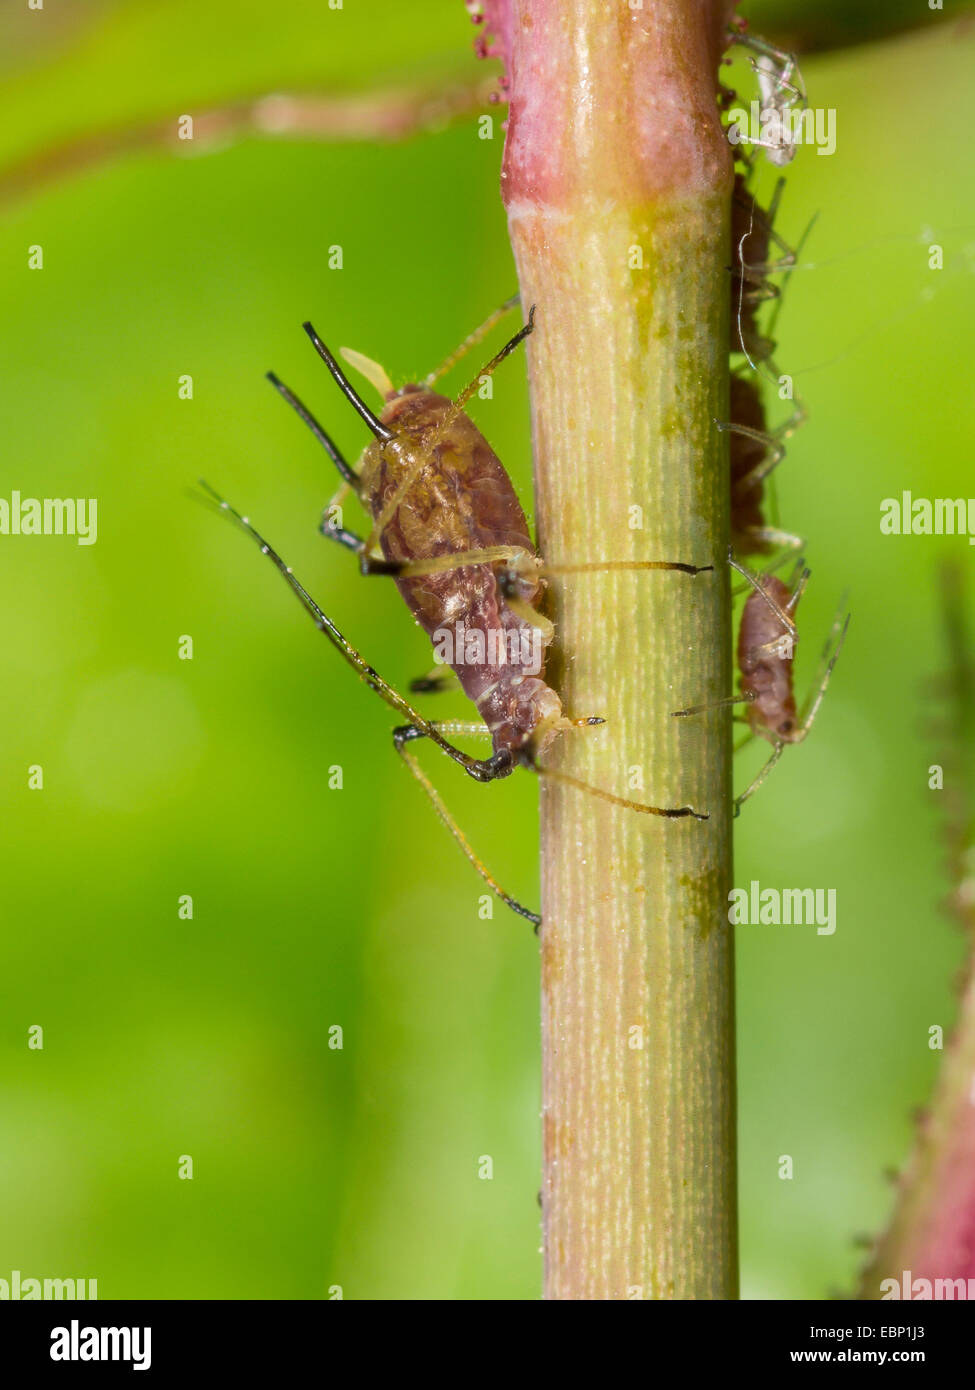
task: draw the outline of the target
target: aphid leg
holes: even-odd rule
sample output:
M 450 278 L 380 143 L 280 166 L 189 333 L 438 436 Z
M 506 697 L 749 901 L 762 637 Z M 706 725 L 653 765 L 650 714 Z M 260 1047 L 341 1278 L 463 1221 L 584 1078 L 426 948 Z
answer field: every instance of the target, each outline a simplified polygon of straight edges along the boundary
M 563 771 L 543 766 L 532 757 L 526 756 L 522 764 L 542 777 L 555 780 L 614 805 L 643 814 L 666 818 L 693 818 L 699 820 L 709 820 L 709 814 L 699 812 L 688 806 L 672 808 L 663 808 L 633 801 L 592 785 Z M 602 723 L 602 719 L 592 718 L 587 720 L 573 722 L 579 724 Z
M 413 561 L 393 562 L 364 557 L 362 563 L 363 573 L 381 573 L 398 577 L 416 577 L 476 565 L 507 561 L 506 569 L 500 576 L 502 587 L 512 587 L 521 576 L 558 575 L 579 573 L 617 571 L 674 570 L 693 575 L 713 570 L 713 566 L 696 566 L 680 562 L 650 561 L 629 561 L 587 562 L 563 565 L 550 565 L 519 546 L 495 546 L 464 552 L 454 552 L 432 558 Z
M 462 342 L 435 370 L 428 374 L 424 380 L 424 385 L 429 389 L 470 351 L 482 341 L 496 324 L 509 312 L 520 304 L 520 294 L 515 294 L 493 311 L 483 323 L 465 338 Z
M 441 436 L 445 431 L 449 420 L 451 422 L 477 391 L 481 385 L 484 377 L 490 377 L 501 363 L 532 333 L 534 327 L 535 305 L 529 308 L 528 320 L 508 341 L 481 369 L 462 391 L 454 401 L 452 411 L 447 412 L 440 427 Z
M 844 621 L 838 613 L 824 647 L 820 663 L 820 672 L 811 687 L 809 699 L 793 742 L 801 742 L 807 735 L 814 721 L 826 692 L 827 687 L 844 641 L 851 616 L 847 614 Z
M 536 567 L 535 559 L 524 547 L 497 546 L 461 552 L 454 552 L 427 559 L 407 561 L 387 561 L 381 558 L 368 556 L 363 552 L 359 563 L 362 574 L 382 574 L 399 578 L 409 578 L 449 571 L 465 567 L 507 561 L 514 567 L 529 565 L 533 571 Z
M 600 561 L 572 564 L 550 564 L 544 561 L 539 568 L 542 575 L 562 575 L 582 573 L 598 573 L 622 571 L 643 571 L 656 570 L 677 571 L 691 575 L 713 571 L 713 565 L 698 566 L 681 562 L 659 561 Z
M 759 56 L 752 60 L 752 65 L 759 77 L 763 95 L 773 103 L 777 93 L 785 93 L 805 106 L 807 97 L 804 84 L 795 54 L 781 49 L 754 35 L 746 34 L 739 37 L 738 41 Z M 762 82 L 763 74 L 766 80 Z
M 331 438 L 314 416 L 294 393 L 273 372 L 267 372 L 267 378 L 283 398 L 295 411 L 322 445 L 335 465 L 346 484 L 358 494 L 359 486 L 359 477 Z
M 735 798 L 733 814 L 736 818 L 739 814 L 742 804 L 760 787 L 780 758 L 786 745 L 784 741 L 777 741 L 772 754 L 751 783 L 742 794 Z
M 427 734 L 413 724 L 394 730 L 394 745 L 413 775 L 424 789 L 441 821 L 452 835 L 468 860 L 494 894 L 514 912 L 532 922 L 537 934 L 542 918 L 524 906 L 504 890 L 477 855 L 456 821 L 448 810 L 439 793 L 421 767 L 418 760 L 407 745 Z M 483 724 L 464 721 L 449 721 L 431 725 L 443 734 L 490 736 L 489 730 Z
M 477 781 L 485 782 L 509 775 L 515 768 L 513 756 L 504 752 L 483 760 L 475 759 L 449 742 L 431 723 L 377 673 L 348 641 L 300 583 L 291 569 L 249 521 L 201 479 L 199 484 L 213 500 L 259 547 L 262 553 L 274 564 L 315 624 L 369 688 L 433 742 Z
M 671 717 L 690 717 L 714 709 L 732 706 L 741 703 L 753 703 L 755 696 L 750 694 L 723 697 L 716 700 L 703 703 L 672 712 Z
M 737 493 L 752 490 L 768 476 L 785 456 L 785 447 L 775 435 L 749 426 L 728 422 L 715 421 L 716 427 L 720 432 L 727 432 L 752 439 L 764 446 L 765 455 L 761 462 L 747 473 L 734 480 L 733 491 Z

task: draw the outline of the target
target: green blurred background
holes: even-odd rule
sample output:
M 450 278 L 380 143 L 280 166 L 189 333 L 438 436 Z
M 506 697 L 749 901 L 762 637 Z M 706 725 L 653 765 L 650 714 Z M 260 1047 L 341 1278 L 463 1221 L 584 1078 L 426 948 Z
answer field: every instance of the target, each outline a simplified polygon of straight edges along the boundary
M 478 140 L 475 115 L 400 143 L 242 140 L 186 156 L 151 149 L 28 186 L 2 210 L 4 494 L 98 497 L 99 539 L 91 548 L 65 538 L 0 538 L 4 731 L 0 746 L 4 927 L 0 949 L 0 1276 L 97 1277 L 101 1297 L 294 1297 L 502 1299 L 539 1296 L 537 940 L 505 909 L 479 920 L 480 886 L 391 749 L 392 715 L 336 659 L 254 548 L 189 494 L 201 473 L 252 516 L 364 654 L 400 686 L 430 668 L 429 648 L 385 580 L 359 580 L 351 557 L 316 536 L 318 510 L 335 485 L 327 459 L 261 377 L 271 366 L 307 400 L 354 458 L 364 438 L 299 328 L 311 316 L 325 337 L 377 356 L 399 381 L 431 368 L 515 286 L 497 189 L 502 140 Z M 801 690 L 844 587 L 850 588 L 854 624 L 813 737 L 788 755 L 739 821 L 736 883 L 837 888 L 838 931 L 829 939 L 802 928 L 741 928 L 738 935 L 744 1296 L 829 1297 L 848 1289 L 860 1258 L 853 1237 L 878 1229 L 890 1200 L 884 1169 L 900 1161 L 938 1065 L 926 1029 L 952 1022 L 961 937 L 937 906 L 944 893 L 939 795 L 927 790 L 927 766 L 943 759 L 923 681 L 942 667 L 936 573 L 945 558 L 973 562 L 965 539 L 881 537 L 880 500 L 888 495 L 967 496 L 972 489 L 975 156 L 966 131 L 975 36 L 925 13 L 920 31 L 805 63 L 811 105 L 837 108 L 838 152 L 828 159 L 803 150 L 790 170 L 779 229 L 793 243 L 819 212 L 779 322 L 779 360 L 810 411 L 777 478 L 781 522 L 808 538 Z M 342 92 L 482 78 L 461 0 L 348 0 L 344 8 L 160 1 L 4 10 L 0 171 L 73 135 L 200 111 L 221 100 L 271 90 Z M 479 789 L 424 750 L 447 799 L 509 889 L 536 903 L 535 786 L 526 778 Z M 515 361 L 474 411 L 527 498 L 530 461 L 525 373 Z M 944 245 L 945 269 L 928 270 L 929 243 Z M 31 244 L 44 245 L 44 271 L 27 270 Z M 31 764 L 44 765 L 44 791 L 27 790 Z M 179 1155 L 193 1156 L 193 1181 L 177 1179 Z M 753 749 L 735 773 L 741 785 L 758 763 Z M 795 1160 L 794 1181 L 777 1177 L 782 1153 Z M 25 1045 L 34 1024 L 44 1026 L 44 1051 Z M 179 895 L 193 895 L 193 920 L 178 918 Z M 193 661 L 177 659 L 182 634 L 194 638 Z M 195 381 L 191 402 L 176 395 L 182 373 Z M 344 247 L 343 269 L 327 269 L 332 244 Z M 494 1157 L 494 1180 L 478 1179 L 483 1154 Z

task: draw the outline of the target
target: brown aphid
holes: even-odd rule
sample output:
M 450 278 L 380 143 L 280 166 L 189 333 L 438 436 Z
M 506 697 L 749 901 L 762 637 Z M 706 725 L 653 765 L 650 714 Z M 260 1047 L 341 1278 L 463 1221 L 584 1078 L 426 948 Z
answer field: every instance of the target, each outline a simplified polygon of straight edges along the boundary
M 769 524 L 766 519 L 764 505 L 764 481 L 785 455 L 782 439 L 794 430 L 805 416 L 800 407 L 774 434 L 767 430 L 765 411 L 758 383 L 752 378 L 733 373 L 730 380 L 729 421 L 718 426 L 729 432 L 730 484 L 730 525 L 732 548 L 738 554 L 758 553 L 769 554 L 778 548 L 784 551 L 799 549 L 801 542 L 799 538 Z
M 745 743 L 758 736 L 773 744 L 773 753 L 745 792 L 735 799 L 735 814 L 766 778 L 787 745 L 803 742 L 810 730 L 823 699 L 850 621 L 837 616 L 823 651 L 820 674 L 813 685 L 803 712 L 798 714 L 794 686 L 794 656 L 799 637 L 794 615 L 811 572 L 802 566 L 793 587 L 770 573 L 755 575 L 729 555 L 729 562 L 753 588 L 742 609 L 736 653 L 741 694 L 674 712 L 676 717 L 692 716 L 711 709 L 744 702 L 748 707 L 743 719 L 750 727 Z
M 407 745 L 427 737 L 478 781 L 492 781 L 522 766 L 634 811 L 661 817 L 708 819 L 690 807 L 661 808 L 631 801 L 542 765 L 540 758 L 560 733 L 605 722 L 598 715 L 574 720 L 564 715 L 558 694 L 544 680 L 544 649 L 553 636 L 552 625 L 538 610 L 547 574 L 607 570 L 676 570 L 693 576 L 713 567 L 666 561 L 616 561 L 547 566 L 535 551 L 526 518 L 503 465 L 463 408 L 481 382 L 532 331 L 534 308 L 527 322 L 454 401 L 431 390 L 434 381 L 486 332 L 515 300 L 502 307 L 423 383 L 394 389 L 382 369 L 357 353 L 344 353 L 379 389 L 385 401 L 379 417 L 359 397 L 309 322 L 304 328 L 335 380 L 374 436 L 354 469 L 311 413 L 272 373 L 269 379 L 321 442 L 344 480 L 340 493 L 354 491 L 373 522 L 366 539 L 336 523 L 330 505 L 323 514 L 321 532 L 357 553 L 361 573 L 392 576 L 412 614 L 432 639 L 455 632 L 462 649 L 447 660 L 484 722 L 429 721 L 364 661 L 249 521 L 203 484 L 279 569 L 316 624 L 363 680 L 408 721 L 394 732 L 394 743 L 473 866 L 506 904 L 538 925 L 539 918 L 504 892 L 477 857 Z M 493 754 L 479 760 L 454 745 L 447 735 L 489 736 Z M 441 685 L 429 678 L 419 684 L 428 691 Z
M 742 699 L 747 702 L 746 717 L 752 736 L 762 737 L 773 745 L 774 753 L 749 787 L 736 800 L 736 809 L 757 789 L 788 745 L 803 742 L 810 730 L 823 699 L 849 624 L 849 614 L 843 622 L 838 615 L 823 651 L 821 676 L 814 683 L 802 715 L 798 714 L 794 686 L 794 656 L 799 637 L 794 615 L 811 572 L 803 567 L 793 588 L 771 573 L 756 576 L 732 559 L 732 563 L 754 588 L 745 603 L 740 620 L 737 654 Z
M 730 382 L 729 421 L 730 488 L 731 494 L 731 535 L 733 548 L 740 553 L 758 552 L 767 553 L 772 549 L 772 543 L 761 538 L 766 525 L 763 507 L 764 481 L 760 471 L 769 457 L 769 446 L 772 442 L 767 434 L 764 407 L 758 386 L 754 381 L 732 373 Z
M 749 702 L 746 716 L 753 733 L 774 743 L 781 741 L 798 742 L 796 704 L 793 680 L 793 658 L 797 632 L 793 616 L 810 572 L 804 569 L 794 590 L 773 574 L 760 575 L 755 581 L 756 587 L 744 604 L 740 621 L 737 648 L 737 659 L 742 695 Z
M 392 440 L 370 443 L 362 457 L 359 494 L 376 524 L 386 517 L 378 538 L 383 556 L 408 607 L 428 636 L 460 629 L 474 637 L 473 648 L 483 645 L 484 659 L 449 663 L 493 736 L 492 777 L 507 775 L 519 761 L 540 756 L 569 721 L 563 717 L 560 698 L 542 679 L 539 660 L 540 634 L 550 642 L 552 629 L 536 610 L 546 587 L 525 515 L 504 467 L 471 419 L 448 398 L 414 383 L 388 393 L 380 421 L 394 432 Z M 490 562 L 458 565 L 458 557 L 497 550 L 505 552 Z M 448 559 L 451 567 L 422 573 L 423 563 Z M 412 482 L 418 457 L 426 462 Z M 503 665 L 491 656 L 504 654 Z

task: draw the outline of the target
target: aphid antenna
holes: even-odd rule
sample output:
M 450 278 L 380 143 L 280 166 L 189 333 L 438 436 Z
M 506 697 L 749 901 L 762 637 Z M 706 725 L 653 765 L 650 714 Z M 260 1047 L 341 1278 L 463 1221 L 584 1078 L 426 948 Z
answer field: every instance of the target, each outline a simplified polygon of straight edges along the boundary
M 330 436 L 303 402 L 270 370 L 266 375 L 267 379 L 306 425 L 324 448 L 346 484 L 358 493 L 359 481 L 358 475 L 342 454 Z
M 381 421 L 361 398 L 346 377 L 334 356 L 319 337 L 310 321 L 306 321 L 302 326 L 342 392 L 376 438 L 386 443 L 395 438 L 395 433 Z

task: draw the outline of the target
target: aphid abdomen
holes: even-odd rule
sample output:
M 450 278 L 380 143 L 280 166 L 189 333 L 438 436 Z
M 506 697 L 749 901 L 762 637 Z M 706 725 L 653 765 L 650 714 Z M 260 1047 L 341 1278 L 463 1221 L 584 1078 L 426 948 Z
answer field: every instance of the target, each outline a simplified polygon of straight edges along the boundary
M 447 415 L 453 405 L 447 398 L 412 385 L 389 397 L 381 420 L 398 434 L 393 442 L 368 448 L 363 473 L 363 495 L 375 520 L 384 514 L 414 461 L 421 456 L 427 461 L 383 526 L 380 542 L 385 559 L 397 562 L 430 560 L 498 547 L 511 547 L 535 556 L 526 517 L 506 472 L 489 444 L 466 414 Z M 396 583 L 407 605 L 433 642 L 435 652 L 445 658 L 491 731 L 496 751 L 521 749 L 543 724 L 553 723 L 562 714 L 559 699 L 544 683 L 544 633 L 524 616 L 526 606 L 535 606 L 544 586 L 535 573 L 519 574 L 515 586 L 516 612 L 498 579 L 509 563 L 501 560 L 397 578 Z
M 744 605 L 739 631 L 737 654 L 742 694 L 750 697 L 748 716 L 753 732 L 775 742 L 788 741 L 797 724 L 793 679 L 792 640 L 788 630 L 759 592 L 753 592 Z M 763 589 L 779 607 L 794 615 L 796 605 L 788 586 L 772 574 L 761 578 Z

